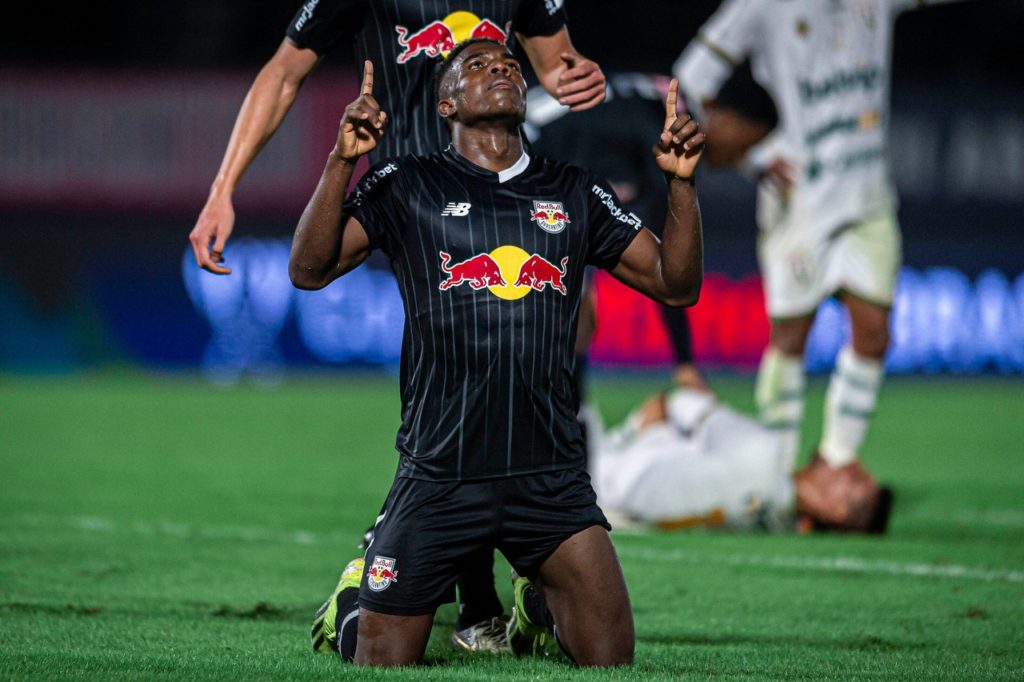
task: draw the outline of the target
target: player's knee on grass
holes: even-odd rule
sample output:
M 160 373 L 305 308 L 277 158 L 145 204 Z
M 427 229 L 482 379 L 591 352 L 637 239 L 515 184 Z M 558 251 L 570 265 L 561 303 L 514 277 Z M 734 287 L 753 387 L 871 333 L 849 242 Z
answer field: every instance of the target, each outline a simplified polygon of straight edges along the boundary
M 635 638 L 631 606 L 623 574 L 607 531 L 600 526 L 593 526 L 567 539 L 542 565 L 537 582 L 553 616 L 558 640 L 578 666 L 603 667 L 631 664 L 634 656 Z
M 361 608 L 359 616 L 358 641 L 356 647 L 354 661 L 356 665 L 387 667 L 414 665 L 421 660 L 428 641 L 434 615 L 397 616 L 380 613 Z

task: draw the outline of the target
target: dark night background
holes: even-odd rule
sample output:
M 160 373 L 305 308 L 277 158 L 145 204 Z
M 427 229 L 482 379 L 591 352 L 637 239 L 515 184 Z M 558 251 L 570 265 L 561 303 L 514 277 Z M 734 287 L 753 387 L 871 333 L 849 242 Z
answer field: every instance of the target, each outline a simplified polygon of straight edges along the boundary
M 0 368 L 76 366 L 114 359 L 193 366 L 210 332 L 183 291 L 181 263 L 188 233 L 201 208 L 244 94 L 260 66 L 272 55 L 299 3 L 206 0 L 199 2 L 38 3 L 8 11 L 0 27 L 0 239 L 0 310 L 6 321 L 0 341 Z M 1024 1 L 976 0 L 906 13 L 897 21 L 893 84 L 893 171 L 900 193 L 906 264 L 916 268 L 953 267 L 971 279 L 993 267 L 1012 281 L 1022 272 L 1024 245 L 1020 232 L 1024 202 Z M 351 55 L 343 48 L 330 55 L 308 81 L 290 117 L 241 184 L 236 200 L 235 240 L 248 236 L 288 237 L 315 181 L 338 119 L 352 91 Z M 712 0 L 619 3 L 566 0 L 572 38 L 579 51 L 600 63 L 606 72 L 665 72 L 718 3 Z M 753 187 L 732 171 L 707 173 L 703 187 L 707 269 L 739 278 L 754 272 Z M 295 331 L 284 327 L 285 355 L 294 355 Z M 93 157 L 116 165 L 105 170 Z

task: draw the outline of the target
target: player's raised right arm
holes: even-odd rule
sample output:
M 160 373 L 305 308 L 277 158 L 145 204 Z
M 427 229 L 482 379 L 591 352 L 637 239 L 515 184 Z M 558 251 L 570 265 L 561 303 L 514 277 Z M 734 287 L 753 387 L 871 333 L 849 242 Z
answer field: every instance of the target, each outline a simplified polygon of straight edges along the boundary
M 234 216 L 232 197 L 235 187 L 250 164 L 276 131 L 292 105 L 304 80 L 315 66 L 319 58 L 313 50 L 298 48 L 286 38 L 269 62 L 261 70 L 249 91 L 240 109 L 226 150 L 206 203 L 189 237 L 197 263 L 202 268 L 216 274 L 230 274 L 230 269 L 222 265 L 224 248 L 233 228 Z
M 329 157 L 320 181 L 300 219 L 294 237 L 289 264 L 289 273 L 292 283 L 300 289 L 320 289 L 362 263 L 370 253 L 370 242 L 366 231 L 357 219 L 344 215 L 343 205 L 349 183 L 359 157 L 373 150 L 384 133 L 388 119 L 372 95 L 373 81 L 373 64 L 366 60 L 360 96 L 347 107 L 341 123 L 337 142 Z

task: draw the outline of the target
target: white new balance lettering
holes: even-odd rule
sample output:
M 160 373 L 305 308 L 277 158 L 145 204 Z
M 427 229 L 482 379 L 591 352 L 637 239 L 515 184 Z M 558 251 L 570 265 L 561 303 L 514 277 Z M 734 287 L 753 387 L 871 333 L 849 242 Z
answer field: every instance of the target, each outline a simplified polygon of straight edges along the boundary
M 448 202 L 441 213 L 441 217 L 449 216 L 462 217 L 468 215 L 469 211 L 471 207 L 471 203 L 467 202 Z

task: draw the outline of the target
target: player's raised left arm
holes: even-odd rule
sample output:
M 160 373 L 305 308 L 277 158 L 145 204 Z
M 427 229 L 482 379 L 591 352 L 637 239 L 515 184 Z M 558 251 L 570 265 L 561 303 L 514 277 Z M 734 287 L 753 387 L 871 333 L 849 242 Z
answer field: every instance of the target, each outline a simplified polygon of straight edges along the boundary
M 365 229 L 357 219 L 345 215 L 342 209 L 349 183 L 359 157 L 374 149 L 384 133 L 388 119 L 372 95 L 373 83 L 372 62 L 365 61 L 360 96 L 347 107 L 341 123 L 337 142 L 329 157 L 320 181 L 299 221 L 293 241 L 289 264 L 289 275 L 294 286 L 301 289 L 320 289 L 357 266 L 370 254 L 370 241 Z
M 701 220 L 695 184 L 695 172 L 704 148 L 705 136 L 696 121 L 688 116 L 679 117 L 677 113 L 678 80 L 673 79 L 667 96 L 665 125 L 653 150 L 657 165 L 666 175 L 668 186 L 668 206 L 662 242 L 644 229 L 623 253 L 612 273 L 619 280 L 658 301 L 670 306 L 688 306 L 698 302 L 703 277 L 703 249 Z
M 582 111 L 597 106 L 605 99 L 606 79 L 598 64 L 582 55 L 573 47 L 566 26 L 562 27 L 551 35 L 525 36 L 517 33 L 517 37 L 544 89 L 561 104 L 570 107 L 572 111 Z

